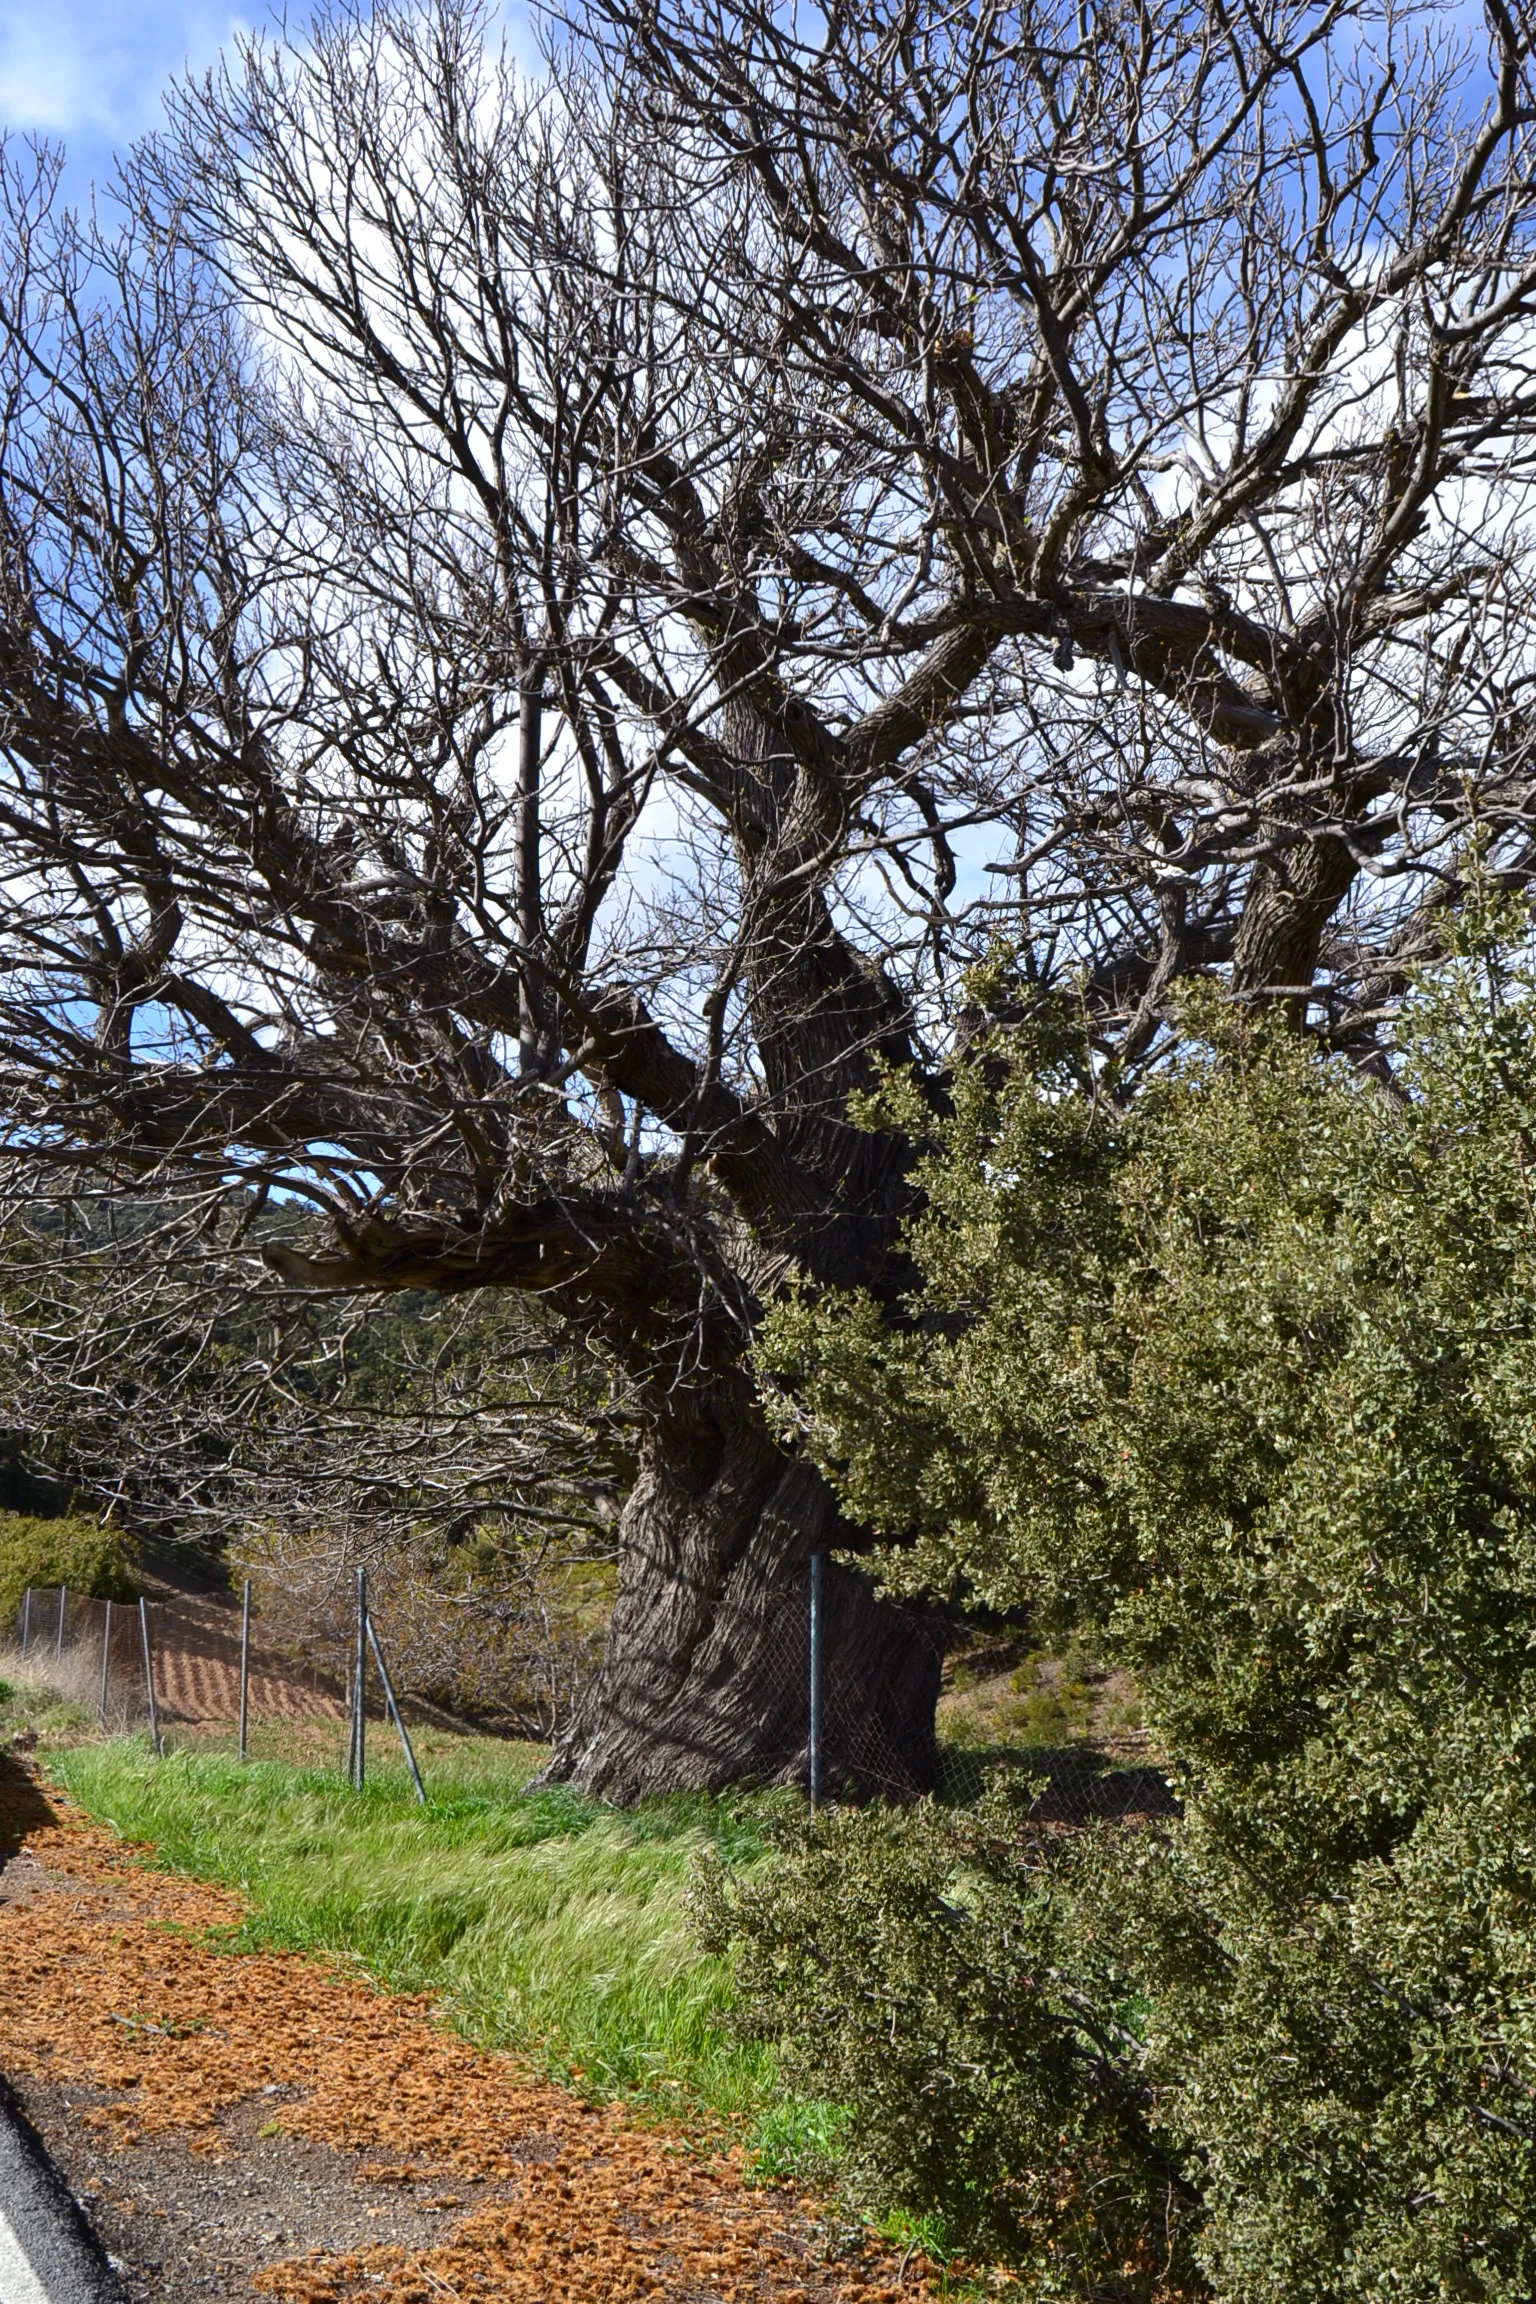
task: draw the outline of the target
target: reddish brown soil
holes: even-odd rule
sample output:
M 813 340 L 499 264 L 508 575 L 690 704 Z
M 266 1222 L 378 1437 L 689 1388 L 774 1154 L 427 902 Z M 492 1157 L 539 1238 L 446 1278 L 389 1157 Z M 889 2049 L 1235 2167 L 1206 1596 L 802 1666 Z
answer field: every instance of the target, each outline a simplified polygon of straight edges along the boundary
M 297 1955 L 242 1951 L 232 1939 L 244 1912 L 236 1895 L 151 1871 L 13 1761 L 0 1763 L 0 1933 L 0 2059 L 79 2190 L 91 2189 L 136 2304 L 180 2304 L 200 2294 L 273 2296 L 297 2304 L 427 2304 L 453 2297 L 491 2304 L 885 2304 L 933 2293 L 920 2268 L 879 2255 L 828 2256 L 813 2205 L 748 2184 L 735 2157 L 701 2158 L 682 2133 L 637 2126 L 616 2108 L 594 2108 L 441 2028 L 426 2001 L 395 1996 Z
M 239 1612 L 228 1603 L 209 1598 L 181 1597 L 151 1607 L 158 1702 L 166 1721 L 184 1725 L 234 1722 L 239 1710 Z M 249 1701 L 252 1720 L 342 1719 L 345 1709 L 342 1699 L 316 1676 L 252 1644 Z

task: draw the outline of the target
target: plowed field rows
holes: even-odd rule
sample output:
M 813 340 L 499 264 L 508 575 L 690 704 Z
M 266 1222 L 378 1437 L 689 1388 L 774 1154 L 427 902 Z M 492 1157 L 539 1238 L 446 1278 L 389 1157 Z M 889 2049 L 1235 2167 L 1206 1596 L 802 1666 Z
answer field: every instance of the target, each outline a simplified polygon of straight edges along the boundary
M 157 1696 L 166 1719 L 180 1724 L 199 1725 L 235 1721 L 239 1708 L 239 1635 L 237 1611 L 213 1601 L 182 1598 L 153 1607 Z M 249 1700 L 253 1720 L 341 1719 L 345 1709 L 342 1699 L 317 1678 L 281 1658 L 252 1647 Z

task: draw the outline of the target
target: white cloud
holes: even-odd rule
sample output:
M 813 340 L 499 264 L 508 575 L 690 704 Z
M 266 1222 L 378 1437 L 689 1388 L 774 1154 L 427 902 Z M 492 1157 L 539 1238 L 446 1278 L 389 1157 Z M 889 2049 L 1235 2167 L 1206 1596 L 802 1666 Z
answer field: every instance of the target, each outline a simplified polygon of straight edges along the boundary
M 62 47 L 55 26 L 43 22 L 39 11 L 14 9 L 5 16 L 0 34 L 0 116 L 9 125 L 51 133 L 63 133 L 77 124 L 87 99 L 79 52 Z
M 259 0 L 248 12 L 214 0 L 39 0 L 0 0 L 0 127 L 68 139 L 73 159 L 84 146 L 95 163 L 157 124 L 165 85 L 183 69 L 206 67 L 236 32 L 272 21 L 276 13 Z M 531 68 L 538 69 L 536 50 L 522 0 L 515 0 L 500 12 L 517 55 Z
M 162 89 L 183 65 L 204 66 L 243 21 L 227 7 L 173 0 L 33 0 L 0 0 L 0 123 L 12 129 L 83 141 L 104 157 L 156 123 Z

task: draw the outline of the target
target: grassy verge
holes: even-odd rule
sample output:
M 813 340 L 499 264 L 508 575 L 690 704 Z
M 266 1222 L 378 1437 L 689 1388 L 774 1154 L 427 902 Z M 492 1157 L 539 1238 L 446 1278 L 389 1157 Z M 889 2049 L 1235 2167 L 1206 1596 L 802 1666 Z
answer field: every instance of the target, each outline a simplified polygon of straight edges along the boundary
M 666 2113 L 709 2141 L 724 2127 L 744 2143 L 761 2176 L 836 2192 L 846 2117 L 836 2106 L 783 2096 L 768 2052 L 734 2041 L 724 2023 L 733 1988 L 728 1965 L 701 1955 L 687 1925 L 685 1899 L 694 1860 L 706 1848 L 742 1865 L 762 1860 L 765 1826 L 792 1794 L 670 1797 L 625 1812 L 526 1784 L 544 1754 L 534 1748 L 425 1730 L 418 1739 L 432 1794 L 423 1811 L 382 1731 L 370 1730 L 369 1789 L 356 1797 L 335 1770 L 334 1723 L 273 1731 L 286 1756 L 240 1761 L 215 1738 L 190 1739 L 158 1762 L 141 1740 L 82 1738 L 80 1707 L 60 1707 L 46 1719 L 46 1768 L 84 1808 L 130 1843 L 150 1843 L 155 1864 L 244 1890 L 253 1909 L 236 1942 L 355 1961 L 386 1988 L 431 1993 L 450 2022 L 486 2045 L 512 2048 L 538 2068 L 595 2096 L 618 2095 Z M 875 2222 L 883 2238 L 945 2258 L 944 2234 L 933 2220 L 894 2214 Z M 0 1693 L 0 1748 L 20 1709 L 37 1714 L 43 1696 L 15 1687 Z M 941 2277 L 945 2296 L 971 2297 L 970 2285 Z
M 356 1797 L 333 1772 L 189 1747 L 157 1762 L 139 1741 L 83 1743 L 50 1752 L 47 1766 L 79 1803 L 129 1841 L 153 1843 L 161 1864 L 245 1890 L 254 1908 L 243 1941 L 354 1958 L 388 1988 L 433 1993 L 451 2022 L 485 2044 L 515 2048 L 550 2073 L 596 2093 L 627 2095 L 696 2119 L 702 2114 L 759 2135 L 768 2159 L 789 2160 L 796 2122 L 771 2112 L 772 2068 L 767 2055 L 732 2040 L 721 2022 L 731 1989 L 727 1967 L 700 1954 L 688 1931 L 683 1900 L 695 1855 L 711 1845 L 741 1863 L 759 1858 L 762 1801 L 675 1797 L 619 1812 L 560 1791 L 525 1791 L 529 1759 L 518 1747 L 472 1739 L 433 1752 L 431 1806 L 418 1807 L 402 1766 L 371 1758 L 369 1789 Z M 815 2114 L 805 2114 L 806 2145 L 814 2147 Z
M 93 1715 L 87 1703 L 35 1676 L 27 1665 L 8 1650 L 0 1650 L 0 1754 L 10 1749 L 19 1735 L 30 1743 L 48 1746 L 62 1737 L 74 1737 L 93 1726 Z

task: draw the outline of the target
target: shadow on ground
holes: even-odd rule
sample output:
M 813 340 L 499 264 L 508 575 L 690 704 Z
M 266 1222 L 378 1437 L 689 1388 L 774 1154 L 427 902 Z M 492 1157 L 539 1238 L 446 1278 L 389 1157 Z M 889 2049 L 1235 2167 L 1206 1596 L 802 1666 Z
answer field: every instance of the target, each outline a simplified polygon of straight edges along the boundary
M 18 1853 L 29 1834 L 59 1821 L 57 1815 L 28 1769 L 12 1755 L 0 1753 L 0 1870 Z
M 1165 1773 L 1151 1766 L 1129 1766 L 1090 1746 L 1026 1748 L 1010 1746 L 948 1748 L 940 1753 L 939 1797 L 956 1805 L 969 1805 L 1001 1773 L 1040 1780 L 1040 1788 L 1027 1812 L 1036 1821 L 1080 1826 L 1098 1820 L 1171 1818 L 1182 1812 Z

